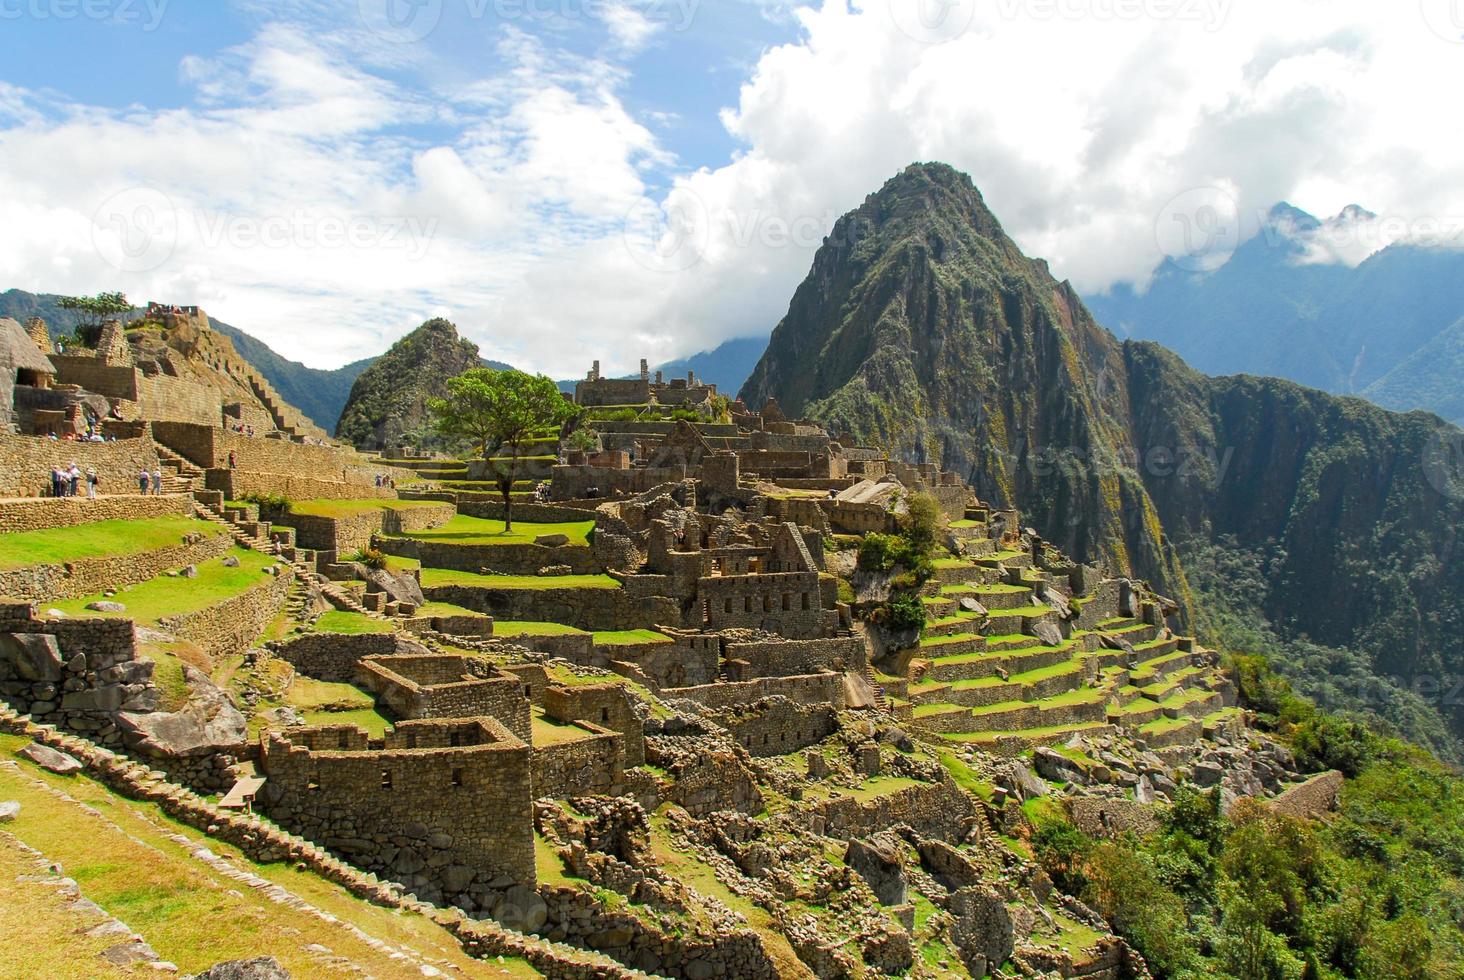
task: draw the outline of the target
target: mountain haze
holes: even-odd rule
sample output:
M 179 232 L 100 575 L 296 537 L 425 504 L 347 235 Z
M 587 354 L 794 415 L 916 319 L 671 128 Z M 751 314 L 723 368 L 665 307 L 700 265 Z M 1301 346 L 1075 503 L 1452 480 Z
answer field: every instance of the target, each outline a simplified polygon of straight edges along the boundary
M 1053 280 L 1045 263 L 1022 256 L 967 177 L 942 164 L 910 167 L 836 225 L 742 393 L 751 405 L 775 396 L 790 415 L 813 418 L 914 461 L 935 461 L 967 478 L 987 500 L 1021 507 L 1028 522 L 1078 558 L 1129 570 L 1192 600 L 1183 554 L 1265 556 L 1265 577 L 1245 600 L 1289 641 L 1302 639 L 1360 650 L 1372 673 L 1414 678 L 1464 670 L 1463 484 L 1439 481 L 1439 462 L 1460 437 L 1459 431 L 1424 413 L 1402 415 L 1272 378 L 1208 378 L 1156 343 L 1118 340 L 1098 324 L 1069 285 Z M 1464 709 L 1445 706 L 1454 733 L 1464 732 Z

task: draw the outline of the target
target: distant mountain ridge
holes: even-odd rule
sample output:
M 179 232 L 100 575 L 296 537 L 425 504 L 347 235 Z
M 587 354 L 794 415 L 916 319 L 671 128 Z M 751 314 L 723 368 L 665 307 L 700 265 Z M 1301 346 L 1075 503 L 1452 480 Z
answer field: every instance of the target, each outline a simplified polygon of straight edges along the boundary
M 1169 260 L 1161 267 L 1149 289 L 1141 294 L 1127 285 L 1083 299 L 1100 322 L 1127 337 L 1160 341 L 1198 369 L 1212 375 L 1245 374 L 1282 377 L 1337 394 L 1357 394 L 1393 410 L 1425 409 L 1464 425 L 1464 408 L 1459 393 L 1464 346 L 1464 249 L 1394 243 L 1352 268 L 1344 263 L 1314 261 L 1332 238 L 1345 244 L 1368 232 L 1375 216 L 1354 205 L 1326 222 L 1284 203 L 1273 209 L 1260 233 L 1242 245 L 1224 266 L 1207 273 L 1194 273 Z

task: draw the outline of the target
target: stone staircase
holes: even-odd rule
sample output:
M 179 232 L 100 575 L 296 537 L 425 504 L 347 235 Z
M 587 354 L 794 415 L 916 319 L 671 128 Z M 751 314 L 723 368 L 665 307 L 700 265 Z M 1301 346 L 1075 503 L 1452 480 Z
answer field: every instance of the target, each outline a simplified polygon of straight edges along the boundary
M 163 475 L 163 492 L 171 494 L 192 494 L 205 488 L 205 472 L 178 454 L 160 443 L 155 442 L 154 446 L 160 462 Z

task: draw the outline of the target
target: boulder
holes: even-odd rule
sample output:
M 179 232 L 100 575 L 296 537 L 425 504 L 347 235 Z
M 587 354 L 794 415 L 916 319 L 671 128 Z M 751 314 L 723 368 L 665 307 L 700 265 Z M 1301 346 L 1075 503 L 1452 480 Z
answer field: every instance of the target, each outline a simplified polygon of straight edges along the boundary
M 1041 595 L 1042 600 L 1048 605 L 1062 618 L 1066 620 L 1072 619 L 1075 615 L 1069 602 L 1060 592 L 1051 588 L 1044 588 Z
M 231 568 L 240 566 L 240 561 L 236 556 L 228 555 L 222 561 L 222 566 Z
M 21 803 L 14 801 L 4 801 L 0 803 L 0 823 L 6 823 L 15 820 L 18 816 L 21 810 Z
M 384 592 L 392 602 L 407 603 L 419 608 L 426 604 L 426 599 L 416 578 L 407 574 L 395 575 L 385 569 L 367 569 L 364 576 L 368 586 L 368 591 Z
M 985 616 L 989 614 L 988 609 L 973 597 L 968 596 L 960 599 L 959 604 L 960 608 L 966 612 L 973 613 L 980 616 Z
M 255 959 L 222 962 L 199 974 L 195 975 L 187 980 L 290 980 L 290 974 L 272 957 L 260 957 Z
M 1119 584 L 1119 614 L 1128 618 L 1138 618 L 1140 611 L 1140 598 L 1134 583 L 1127 579 L 1120 579 Z
M 181 569 L 179 573 L 183 578 L 193 579 L 197 578 L 199 573 L 196 565 L 191 564 Z
M 492 917 L 509 929 L 524 933 L 536 933 L 547 921 L 547 905 L 534 889 L 521 885 L 508 888 L 493 906 L 491 912 Z
M 1053 623 L 1038 623 L 1034 628 L 1034 635 L 1046 645 L 1052 647 L 1058 647 L 1062 645 L 1063 639 L 1061 632 Z
M 190 693 L 188 702 L 178 712 L 119 713 L 117 723 L 131 746 L 147 755 L 163 757 L 195 757 L 223 752 L 238 755 L 246 742 L 247 721 L 222 690 L 217 687 L 200 671 L 185 665 L 184 674 Z
M 31 742 L 19 751 L 19 755 L 54 773 L 65 775 L 73 773 L 82 769 L 82 764 L 71 756 L 38 742 Z
M 1087 783 L 1087 776 L 1078 764 L 1055 750 L 1045 746 L 1039 746 L 1034 750 L 1032 760 L 1037 773 L 1045 779 L 1057 783 L 1073 783 L 1081 785 Z
M 64 663 L 55 637 L 48 634 L 0 634 L 0 676 L 10 673 L 22 680 L 48 682 L 60 680 L 63 675 Z
M 880 903 L 885 906 L 901 905 L 906 901 L 907 886 L 903 866 L 896 850 L 857 839 L 851 839 L 847 847 L 844 862 L 864 878 Z
M 963 960 L 974 975 L 985 975 L 986 964 L 1002 964 L 1012 955 L 1015 939 L 1013 922 L 1005 900 L 997 891 L 985 886 L 960 889 L 949 897 L 947 909 L 955 920 L 952 929 L 952 937 Z
M 126 607 L 124 604 L 113 601 L 105 600 L 99 600 L 87 604 L 85 608 L 92 611 L 111 613 L 126 613 Z
M 564 534 L 548 534 L 537 536 L 534 540 L 534 544 L 540 546 L 554 548 L 566 546 L 569 542 L 568 536 Z
M 1191 776 L 1195 784 L 1203 788 L 1211 787 L 1219 783 L 1224 778 L 1225 772 L 1224 768 L 1217 763 L 1205 761 L 1195 763 L 1192 769 Z

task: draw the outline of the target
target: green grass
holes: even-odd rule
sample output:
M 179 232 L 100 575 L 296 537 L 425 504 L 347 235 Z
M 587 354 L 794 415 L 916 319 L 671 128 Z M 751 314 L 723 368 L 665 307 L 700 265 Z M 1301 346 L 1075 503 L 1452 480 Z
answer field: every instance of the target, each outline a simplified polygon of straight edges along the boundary
M 429 617 L 466 616 L 483 617 L 485 614 L 446 602 L 429 602 L 417 608 L 416 616 Z
M 556 623 L 531 621 L 494 620 L 494 636 L 542 636 L 581 635 L 587 632 L 574 627 Z
M 337 518 L 348 517 L 377 510 L 406 510 L 436 507 L 442 507 L 443 503 L 436 501 L 404 501 L 392 499 L 346 500 L 321 499 L 307 501 L 293 502 L 290 508 L 290 513 L 325 518 Z
M 424 589 L 439 586 L 461 586 L 511 590 L 536 589 L 618 589 L 622 585 L 610 576 L 601 574 L 554 576 L 492 575 L 442 569 L 424 568 L 420 580 Z
M 458 515 L 442 526 L 428 530 L 408 532 L 400 536 L 419 541 L 471 545 L 511 545 L 532 544 L 538 536 L 562 534 L 568 537 L 570 545 L 583 546 L 588 545 L 588 534 L 594 529 L 594 521 L 551 523 L 515 522 L 512 532 L 507 532 L 503 521 Z
M 138 554 L 180 545 L 185 534 L 200 534 L 210 537 L 226 533 L 222 526 L 212 522 L 177 515 L 136 521 L 111 520 L 65 527 L 0 535 L 0 571 L 38 565 L 63 563 L 94 558 Z
M 531 738 L 533 746 L 543 746 L 576 742 L 594 737 L 592 732 L 575 724 L 563 722 L 545 717 L 541 709 L 535 708 L 532 715 Z
M 197 564 L 198 576 L 194 579 L 164 575 L 119 591 L 109 600 L 123 604 L 127 610 L 122 615 L 88 611 L 85 605 L 107 598 L 99 594 L 58 602 L 53 606 L 72 618 L 95 618 L 121 615 L 140 623 L 154 624 L 166 617 L 200 611 L 243 593 L 264 580 L 263 570 L 274 563 L 274 558 L 254 551 L 235 547 L 226 553 L 240 560 L 238 567 L 223 566 L 221 557 Z
M 389 622 L 352 611 L 328 610 L 317 619 L 313 627 L 315 632 L 347 635 L 380 634 L 395 632 L 393 625 Z
M 598 631 L 593 634 L 595 644 L 603 646 L 629 645 L 653 643 L 670 643 L 674 641 L 662 634 L 650 629 L 635 629 L 618 631 Z
M 393 723 L 373 707 L 342 711 L 326 710 L 310 710 L 300 712 L 307 725 L 315 726 L 336 725 L 352 725 L 363 730 L 373 739 L 379 739 L 383 737 L 387 728 Z

